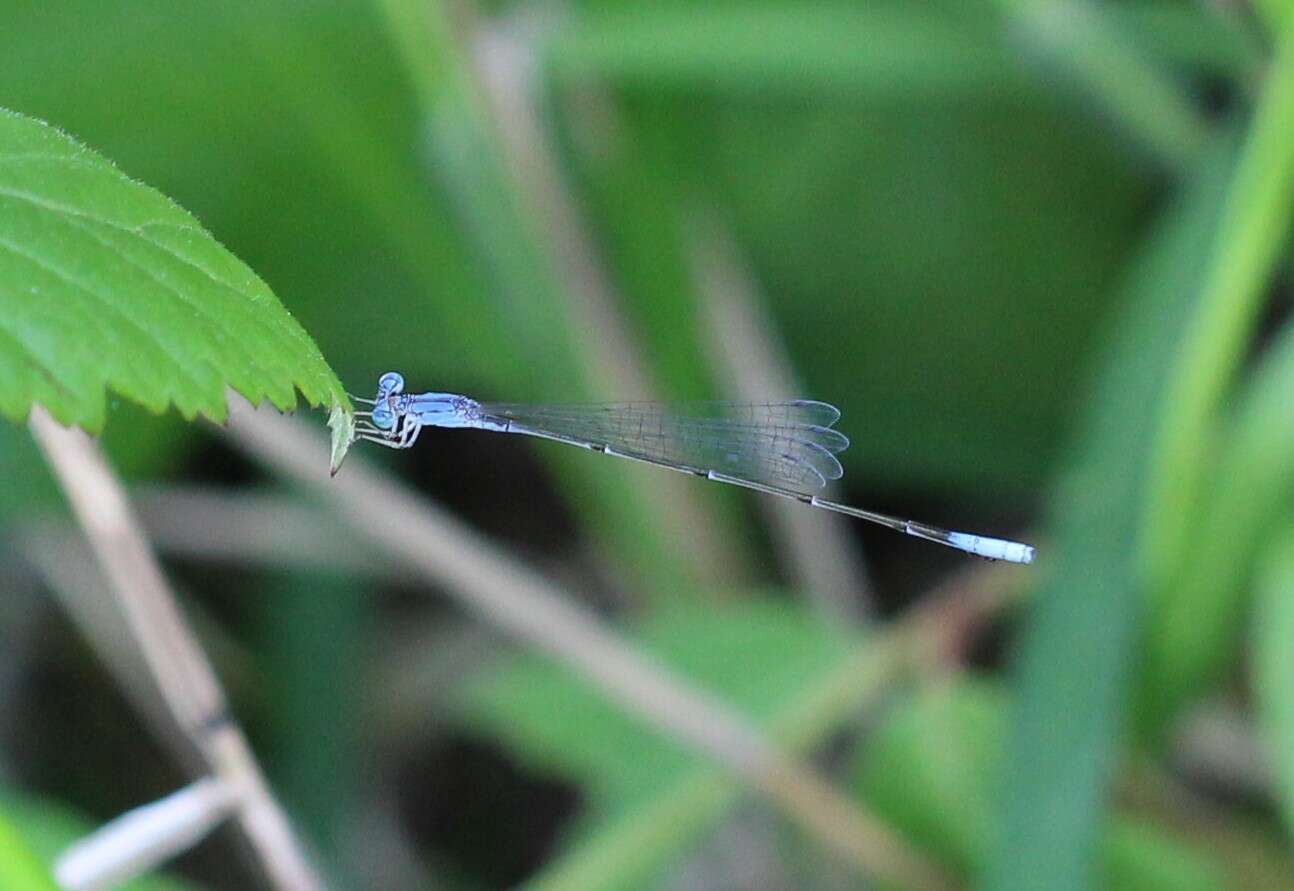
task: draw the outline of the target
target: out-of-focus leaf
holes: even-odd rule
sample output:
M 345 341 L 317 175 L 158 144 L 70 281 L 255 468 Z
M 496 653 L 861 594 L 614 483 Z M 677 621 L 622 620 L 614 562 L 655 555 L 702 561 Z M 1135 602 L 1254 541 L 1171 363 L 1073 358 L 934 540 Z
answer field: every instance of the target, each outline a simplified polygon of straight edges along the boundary
M 855 786 L 873 808 L 946 865 L 964 875 L 978 876 L 992 847 L 994 822 L 993 789 L 999 776 L 1011 769 L 1002 759 L 1009 711 L 1004 690 L 988 682 L 963 680 L 923 692 L 897 706 L 861 749 L 855 772 Z M 1191 850 L 1185 842 L 1152 825 L 1115 816 L 1100 831 L 1100 887 L 1115 889 L 1221 889 L 1223 870 L 1209 856 Z
M 1210 137 L 1209 127 L 1195 101 L 1159 63 L 1118 26 L 1117 20 L 1105 14 L 1106 7 L 1086 0 L 998 0 L 1010 15 L 1018 42 L 1027 54 L 1041 57 L 1060 82 L 1070 85 L 1159 161 L 1177 170 L 1190 170 Z
M 1080 373 L 1099 320 L 1110 304 L 1110 284 L 1142 226 L 1147 183 L 1115 158 L 1096 132 L 1041 102 L 1015 102 L 992 97 L 950 108 L 863 103 L 699 109 L 680 135 L 698 158 L 692 173 L 705 189 L 720 196 L 723 212 L 747 247 L 790 351 L 797 359 L 810 395 L 836 403 L 844 413 L 840 427 L 855 439 L 847 457 L 847 480 L 880 486 L 953 486 L 993 494 L 997 503 L 1041 477 L 1056 455 L 1059 430 L 1074 408 Z
M 594 814 L 560 854 L 525 886 L 532 891 L 580 891 L 585 888 L 628 889 L 648 887 L 667 865 L 680 859 L 709 834 L 742 798 L 742 787 L 728 772 L 716 766 L 698 764 L 657 786 L 650 796 L 617 814 Z M 806 752 L 826 738 L 873 696 L 880 695 L 907 663 L 904 634 L 866 636 L 852 644 L 848 653 L 828 670 L 814 677 L 764 725 L 771 738 L 789 751 Z
M 0 498 L 0 528 L 13 520 L 28 516 L 33 507 L 49 507 L 60 503 L 60 492 L 28 431 L 6 423 L 0 423 L 0 478 L 5 481 L 4 498 Z
M 20 827 L 21 839 L 38 863 L 50 870 L 58 855 L 72 843 L 90 834 L 96 827 L 92 822 L 64 807 L 53 803 L 6 792 L 0 796 L 0 810 L 13 826 Z M 116 887 L 121 891 L 191 891 L 193 886 L 161 875 L 153 875 L 139 878 Z M 52 880 L 48 879 L 44 885 L 0 885 L 7 891 L 11 888 L 35 891 L 54 887 Z M 0 860 L 9 858 L 8 852 L 0 852 Z M 0 879 L 4 878 L 4 867 L 0 867 Z
M 1255 74 L 1261 64 L 1263 49 L 1254 33 L 1245 27 L 1240 17 L 1232 15 L 1230 10 L 1177 3 L 1170 0 L 1153 0 L 1148 2 L 1101 6 L 1102 11 L 1123 30 L 1133 37 L 1138 45 L 1185 72 L 1205 71 L 1242 78 Z
M 109 389 L 160 413 L 173 403 L 187 419 L 200 414 L 222 421 L 226 413 L 225 388 L 232 387 L 255 403 L 267 398 L 282 410 L 294 407 L 298 388 L 310 404 L 342 408 L 333 418 L 335 438 L 345 441 L 350 402 L 311 339 L 256 276 L 201 228 L 195 219 L 159 193 L 126 177 L 107 161 L 44 123 L 0 110 L 0 354 L 0 413 L 20 421 L 37 402 L 62 422 L 98 431 L 106 420 L 105 395 Z
M 1003 33 L 1004 27 L 992 3 L 932 4 L 877 4 L 859 5 L 698 5 L 692 4 L 611 6 L 590 4 L 554 37 L 546 55 L 549 68 L 559 78 L 589 78 L 635 89 L 722 92 L 731 95 L 840 94 L 892 95 L 898 101 L 1010 91 L 1042 91 Z M 1110 24 L 1135 36 L 1135 43 L 1171 62 L 1186 65 L 1207 65 L 1231 74 L 1254 62 L 1254 50 L 1240 29 L 1212 10 L 1163 1 L 1100 7 Z
M 696 761 L 685 748 L 650 731 L 606 701 L 596 690 L 563 667 L 529 655 L 506 663 L 469 686 L 467 716 L 479 727 L 495 733 L 529 759 L 588 782 L 603 812 L 616 812 L 635 805 Z M 828 670 L 847 650 L 843 636 L 791 607 L 766 602 L 684 611 L 665 610 L 649 618 L 635 638 L 644 649 L 759 722 L 770 717 L 812 678 Z
M 265 757 L 276 786 L 298 825 L 330 863 L 334 861 L 345 818 L 353 812 L 356 773 L 355 748 L 359 694 L 359 637 L 364 627 L 367 602 L 352 581 L 312 573 L 274 578 L 255 600 L 261 613 L 260 627 L 270 723 Z
M 920 692 L 894 709 L 861 748 L 853 778 L 856 790 L 879 813 L 943 863 L 964 876 L 981 866 L 991 843 L 993 819 L 991 804 L 993 787 L 997 779 L 1006 725 L 1006 697 L 1000 688 L 986 682 L 966 681 Z
M 1034 89 L 976 89 L 978 69 L 949 61 L 979 52 L 1008 69 L 1018 64 L 990 4 L 976 4 L 973 15 L 926 7 L 701 9 L 677 5 L 585 11 L 555 35 L 554 60 L 573 51 L 572 73 L 596 70 L 624 92 L 629 128 L 585 112 L 583 121 L 613 147 L 622 139 L 696 194 L 726 198 L 721 211 L 747 246 L 812 395 L 839 403 L 857 437 L 850 467 L 867 467 L 873 484 L 938 483 L 1003 490 L 1037 477 L 1053 455 L 1058 428 L 1072 406 L 1077 362 L 1053 363 L 1055 355 L 1080 356 L 1107 301 L 1107 286 L 1144 214 L 1147 180 L 1113 150 L 1123 147 Z M 833 65 L 831 55 L 793 61 L 806 44 L 792 36 L 805 31 L 838 48 L 855 45 L 847 64 L 887 66 L 892 59 L 909 60 L 883 75 L 918 90 L 919 101 L 870 89 L 867 73 L 858 73 L 858 89 L 836 90 L 814 80 Z M 762 73 L 731 93 L 710 91 L 704 73 L 712 69 L 722 87 L 729 54 Z M 954 105 L 929 101 L 921 66 L 937 71 L 945 63 L 946 85 L 959 99 Z M 945 35 L 958 45 L 948 53 L 927 51 Z M 678 79 L 679 93 L 647 92 Z M 875 53 L 855 51 L 873 40 L 885 47 Z M 676 52 L 690 61 L 669 65 Z
M 1226 200 L 1217 235 L 1208 248 L 1199 304 L 1174 355 L 1170 391 L 1161 404 L 1144 531 L 1146 564 L 1159 609 L 1173 609 L 1174 589 L 1186 554 L 1197 545 L 1193 534 L 1201 511 L 1201 487 L 1216 456 L 1218 412 L 1245 356 L 1266 297 L 1267 287 L 1287 247 L 1294 210 L 1294 23 L 1286 24 L 1267 74 Z
M 1014 666 L 1017 695 L 1007 756 L 1011 769 L 1002 776 L 1000 835 L 987 863 L 985 887 L 1002 891 L 1037 888 L 1076 889 L 1091 888 L 1097 866 L 1096 845 L 1122 725 L 1139 625 L 1143 582 L 1138 543 L 1150 446 L 1178 337 L 1198 293 L 1200 276 L 1230 171 L 1231 149 L 1211 154 L 1206 165 L 1162 219 L 1125 285 L 1124 310 L 1116 320 L 1081 422 L 1075 456 L 1053 506 L 1054 543 L 1041 569 L 1048 573 L 1023 632 Z
M 1227 872 L 1211 859 L 1206 849 L 1198 844 L 1189 844 L 1152 825 L 1128 820 L 1114 820 L 1105 830 L 1102 837 L 1102 861 L 1104 880 L 1100 886 L 1111 891 L 1220 891 L 1235 886 L 1227 880 Z
M 1294 492 L 1294 414 L 1288 410 L 1294 388 L 1294 327 L 1287 326 L 1269 349 L 1241 394 L 1234 418 L 1223 431 L 1220 452 L 1202 494 L 1204 507 L 1170 595 L 1156 601 L 1148 620 L 1145 657 L 1136 700 L 1135 718 L 1142 729 L 1154 732 L 1203 687 L 1215 682 L 1238 653 L 1242 643 L 1241 631 L 1253 567 L 1276 522 L 1287 513 Z
M 1287 0 L 1257 0 L 1254 5 L 1255 8 L 1263 18 L 1270 31 L 1279 32 L 1286 30 L 1294 19 L 1294 4 Z
M 31 849 L 5 808 L 0 808 L 0 886 L 9 891 L 56 891 L 56 886 L 48 868 Z
M 590 791 L 591 809 L 578 838 L 579 858 L 538 879 L 536 888 L 635 888 L 699 841 L 737 795 L 737 783 L 606 702 L 597 690 L 554 663 L 527 656 L 506 662 L 468 686 L 465 717 L 475 726 L 494 734 L 532 763 L 579 779 Z M 840 634 L 791 607 L 765 601 L 682 612 L 667 611 L 648 620 L 634 638 L 644 649 L 765 726 L 774 725 L 782 742 L 801 747 L 841 719 L 839 703 L 851 701 L 851 691 L 866 690 L 885 664 L 886 652 L 878 646 L 874 663 L 865 649 L 851 649 Z
M 912 98 L 1029 89 L 1023 70 L 1004 49 L 992 21 L 941 14 L 930 6 L 704 5 L 660 5 L 587 11 L 562 30 L 549 48 L 547 58 L 550 69 L 558 78 L 593 77 L 633 87 L 716 90 L 766 97 L 772 93 L 865 93 Z
M 1259 569 L 1256 587 L 1256 606 L 1251 635 L 1253 650 L 1252 670 L 1260 720 L 1274 765 L 1279 804 L 1287 832 L 1294 836 L 1294 530 L 1287 528 L 1273 543 Z

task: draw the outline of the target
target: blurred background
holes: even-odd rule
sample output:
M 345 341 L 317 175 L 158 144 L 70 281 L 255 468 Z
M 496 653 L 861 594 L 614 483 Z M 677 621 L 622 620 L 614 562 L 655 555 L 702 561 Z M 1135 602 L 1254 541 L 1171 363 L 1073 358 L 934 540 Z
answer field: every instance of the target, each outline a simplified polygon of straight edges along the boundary
M 1036 544 L 1035 567 L 994 566 L 919 540 L 555 445 L 466 431 L 429 431 L 409 453 L 358 446 L 350 461 L 371 463 L 481 533 L 499 558 L 538 571 L 636 647 L 751 720 L 956 881 L 1006 888 L 1294 888 L 1286 816 L 1293 814 L 1294 634 L 1293 437 L 1287 386 L 1294 384 L 1286 259 L 1294 130 L 1294 54 L 1282 3 L 1192 2 L 545 3 L 7 2 L 0 7 L 0 105 L 56 124 L 179 202 L 270 284 L 354 394 L 370 396 L 382 371 L 400 369 L 412 389 L 459 392 L 494 401 L 817 398 L 839 406 L 850 447 L 837 501 Z M 328 878 L 338 888 L 857 888 L 860 875 L 782 812 L 553 661 L 528 650 L 445 591 L 371 550 L 329 503 L 253 463 L 212 425 L 154 416 L 110 396 L 107 448 L 274 787 Z M 43 851 L 186 782 L 84 623 L 103 583 L 26 428 L 0 423 L 0 809 Z M 222 830 L 145 888 L 250 888 L 265 882 L 232 830 Z

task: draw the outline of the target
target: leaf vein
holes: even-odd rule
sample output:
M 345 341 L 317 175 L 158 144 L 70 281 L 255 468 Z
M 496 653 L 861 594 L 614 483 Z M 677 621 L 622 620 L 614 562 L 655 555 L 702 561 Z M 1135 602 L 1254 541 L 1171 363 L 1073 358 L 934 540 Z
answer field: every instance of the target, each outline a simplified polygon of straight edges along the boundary
M 247 348 L 234 330 L 224 321 L 208 313 L 200 301 L 193 300 L 180 288 L 158 276 L 155 272 L 120 250 L 110 242 L 103 239 L 93 228 L 75 220 L 68 220 L 69 224 L 73 226 L 103 247 L 113 252 L 114 256 L 136 269 L 173 296 L 181 303 L 189 307 L 215 329 L 229 336 L 229 342 L 235 345 L 251 368 L 258 373 L 270 373 L 284 370 L 279 365 L 267 366 L 259 361 L 254 351 Z M 272 335 L 274 330 L 265 324 L 264 320 L 257 318 L 250 321 Z
M 155 247 L 179 262 L 204 275 L 213 282 L 248 302 L 259 302 L 199 263 L 181 254 L 171 247 L 149 236 L 145 230 L 151 227 L 169 228 L 211 237 L 199 226 L 164 220 L 151 220 L 132 226 L 73 206 L 50 200 L 42 196 L 0 185 L 0 194 L 34 205 L 50 212 L 68 217 L 79 218 L 130 234 Z M 317 349 L 293 319 L 291 323 L 281 327 L 291 340 L 306 347 L 312 356 L 317 356 Z M 273 329 L 265 329 L 263 321 L 258 319 L 257 323 L 275 339 L 278 332 Z M 290 320 L 291 316 L 284 306 L 283 310 Z M 293 380 L 300 375 L 288 374 Z M 319 384 L 321 379 L 317 379 L 312 383 Z
M 194 386 L 196 392 L 202 392 L 202 382 L 187 368 L 185 363 L 167 347 L 164 341 L 135 320 L 111 298 L 100 293 L 48 260 L 32 254 L 0 235 L 0 247 L 30 262 L 69 285 L 80 290 L 102 306 L 106 311 L 114 314 L 127 325 L 137 331 L 145 340 L 153 343 Z M 126 349 L 127 357 L 135 373 L 147 378 L 149 374 L 134 361 L 135 353 Z

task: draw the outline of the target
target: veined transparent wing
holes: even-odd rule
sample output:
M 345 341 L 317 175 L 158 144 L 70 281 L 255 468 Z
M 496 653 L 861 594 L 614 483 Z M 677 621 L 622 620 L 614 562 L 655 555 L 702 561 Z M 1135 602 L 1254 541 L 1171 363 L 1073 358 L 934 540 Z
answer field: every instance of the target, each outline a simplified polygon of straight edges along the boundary
M 719 402 L 671 404 L 644 402 L 593 404 L 525 404 L 485 403 L 480 407 L 486 416 L 512 422 L 514 426 L 584 443 L 605 446 L 615 451 L 696 471 L 713 471 L 754 482 L 811 491 L 821 489 L 827 480 L 841 478 L 843 471 L 836 455 L 850 445 L 847 436 L 831 428 L 841 415 L 835 407 L 816 400 L 759 403 Z

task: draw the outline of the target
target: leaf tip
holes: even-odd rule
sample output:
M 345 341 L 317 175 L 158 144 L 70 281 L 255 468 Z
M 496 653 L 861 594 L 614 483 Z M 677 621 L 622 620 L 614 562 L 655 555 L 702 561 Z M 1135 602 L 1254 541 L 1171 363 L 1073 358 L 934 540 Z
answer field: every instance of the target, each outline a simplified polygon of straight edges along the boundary
M 335 477 L 341 466 L 349 449 L 355 438 L 355 423 L 353 414 L 342 402 L 338 401 L 333 403 L 328 422 L 331 434 L 330 477 Z

